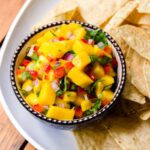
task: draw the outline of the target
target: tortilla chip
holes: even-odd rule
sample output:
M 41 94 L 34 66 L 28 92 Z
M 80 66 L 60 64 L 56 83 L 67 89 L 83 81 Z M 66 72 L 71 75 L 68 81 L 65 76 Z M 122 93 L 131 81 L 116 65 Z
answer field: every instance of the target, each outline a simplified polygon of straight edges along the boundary
M 79 10 L 77 6 L 76 0 L 62 0 L 52 9 L 51 10 L 46 17 L 33 26 L 32 29 L 34 30 L 42 26 L 52 22 L 65 20 L 69 20 L 73 19 L 71 17 L 76 13 L 78 12 L 76 11 L 80 11 Z
M 108 149 L 115 150 L 121 150 L 121 148 L 120 147 L 108 132 L 100 123 L 97 124 L 91 127 L 90 126 L 86 128 L 77 130 L 74 131 L 74 134 L 78 144 L 78 149 L 81 150 L 110 150 Z
M 134 87 L 135 86 L 131 84 L 131 64 L 132 66 L 131 62 L 134 52 L 135 51 L 130 48 L 128 48 L 127 51 L 126 58 L 125 56 L 126 64 L 127 72 L 127 76 L 125 85 L 122 95 L 123 98 L 129 100 L 142 104 L 146 103 L 145 102 L 145 98 L 144 95 L 143 95 Z
M 140 3 L 138 8 L 138 12 L 143 13 L 150 13 L 150 0 L 140 0 Z
M 144 111 L 140 114 L 140 118 L 143 120 L 148 120 L 150 117 L 150 107 L 149 109 Z
M 135 10 L 127 17 L 129 18 L 125 19 L 130 23 L 136 25 L 150 25 L 150 14 L 142 14 L 137 12 L 139 11 Z
M 126 5 L 118 10 L 116 13 L 111 19 L 108 23 L 104 28 L 104 30 L 108 31 L 113 28 L 116 27 L 120 26 L 123 22 L 135 8 L 136 8 L 138 3 L 135 1 L 128 1 L 130 2 L 126 3 Z
M 133 25 L 124 25 L 120 27 L 120 32 L 122 37 L 131 48 L 135 50 L 138 54 L 147 59 L 150 60 L 150 40 L 149 36 L 146 32 L 146 31 L 140 28 L 132 26 Z
M 143 120 L 148 120 L 150 117 L 149 111 L 150 109 L 150 103 L 149 99 L 147 99 L 145 104 L 141 105 L 140 104 L 129 101 L 123 100 L 122 99 L 121 103 L 122 101 L 121 106 L 123 110 L 123 114 L 124 113 L 128 116 L 135 115 L 139 118 Z
M 132 64 L 131 67 L 131 81 L 134 86 L 144 95 L 150 98 L 150 78 L 149 80 L 150 74 L 150 62 L 149 62 L 145 59 L 143 59 L 140 55 L 135 52 L 134 51 L 133 59 L 132 57 L 131 64 Z
M 113 29 L 109 31 L 109 33 L 114 39 L 118 44 L 120 47 L 125 57 L 126 57 L 126 54 L 129 48 L 129 47 L 125 41 L 123 39 L 119 31 L 119 28 L 113 28 Z
M 119 9 L 125 4 L 128 0 L 98 0 L 77 0 L 77 2 L 79 6 L 81 13 L 81 14 L 85 21 L 98 26 L 102 24 L 106 21 Z
M 150 121 L 143 121 L 139 119 L 133 114 L 129 116 L 128 114 L 128 116 L 124 114 L 122 109 L 122 105 L 118 104 L 115 110 L 117 110 L 116 111 L 110 114 L 105 118 L 99 122 L 95 122 L 91 125 L 94 127 L 85 127 L 75 131 L 74 133 L 77 140 L 79 146 L 79 150 L 93 150 L 91 149 L 98 150 L 110 150 L 114 149 L 118 150 L 135 150 L 150 149 L 149 141 L 150 139 Z M 112 142 L 112 146 L 111 144 L 106 147 L 101 147 L 108 141 Z M 115 143 L 115 148 L 114 146 Z

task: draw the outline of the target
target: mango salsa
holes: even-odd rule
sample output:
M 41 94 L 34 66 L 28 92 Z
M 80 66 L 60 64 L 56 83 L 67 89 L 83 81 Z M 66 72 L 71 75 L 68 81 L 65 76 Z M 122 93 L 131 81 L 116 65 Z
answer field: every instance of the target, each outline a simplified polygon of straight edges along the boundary
M 115 90 L 115 79 L 117 67 L 117 62 L 112 52 L 113 48 L 109 44 L 105 35 L 101 30 L 90 30 L 77 23 L 71 23 L 67 24 L 63 24 L 54 28 L 43 31 L 37 35 L 34 44 L 32 41 L 27 50 L 27 55 L 23 59 L 15 70 L 18 88 L 21 94 L 28 105 L 35 111 L 41 113 L 47 117 L 59 120 L 69 120 L 78 119 L 94 113 L 109 103 L 113 98 Z M 102 43 L 104 47 L 100 47 L 100 43 Z

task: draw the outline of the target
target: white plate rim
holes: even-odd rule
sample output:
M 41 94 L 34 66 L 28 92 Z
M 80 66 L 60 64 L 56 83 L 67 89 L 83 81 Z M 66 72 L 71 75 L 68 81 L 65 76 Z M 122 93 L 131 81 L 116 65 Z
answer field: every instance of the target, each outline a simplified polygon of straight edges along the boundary
M 7 104 L 5 103 L 5 99 L 2 93 L 1 86 L 0 89 L 0 102 L 5 112 L 10 120 L 14 126 L 25 139 L 35 147 L 38 149 L 43 150 L 43 148 L 35 141 L 27 134 L 26 134 L 25 130 L 21 127 L 14 117 L 11 112 L 8 108 Z M 9 41 L 14 30 L 16 25 L 29 5 L 31 4 L 32 0 L 27 0 L 24 4 L 15 18 L 12 24 L 9 29 L 8 34 L 7 34 L 2 46 L 0 52 L 0 67 L 1 67 L 3 55 L 4 55 L 7 45 L 8 41 Z

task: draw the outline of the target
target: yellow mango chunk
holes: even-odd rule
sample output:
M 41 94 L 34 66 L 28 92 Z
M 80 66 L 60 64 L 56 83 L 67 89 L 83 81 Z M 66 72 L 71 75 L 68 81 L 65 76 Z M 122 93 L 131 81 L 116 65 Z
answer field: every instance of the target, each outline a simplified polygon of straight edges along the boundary
M 83 39 L 86 34 L 86 30 L 85 29 L 81 27 L 82 28 L 78 28 L 78 29 L 74 31 L 75 39 L 79 39 L 77 40 Z
M 55 106 L 51 106 L 48 111 L 46 116 L 50 118 L 61 120 L 73 120 L 75 112 L 73 109 L 62 108 L 60 107 Z
M 108 90 L 104 90 L 102 93 L 102 100 L 106 99 L 110 101 L 113 99 L 114 93 L 112 91 Z
M 92 69 L 92 73 L 93 73 L 95 77 L 99 79 L 104 76 L 105 73 L 103 68 L 99 63 L 95 63 Z
M 102 91 L 104 88 L 104 86 L 102 82 L 98 82 L 96 85 L 96 88 L 95 93 L 98 99 L 99 98 L 100 98 Z
M 81 26 L 80 24 L 72 23 L 71 23 L 67 25 L 67 28 L 71 30 L 72 31 L 74 31 L 82 27 Z
M 79 40 L 76 40 L 73 45 L 73 51 L 77 54 L 79 54 L 84 51 L 88 53 L 90 55 L 94 54 L 93 53 L 94 47 L 93 49 L 92 45 L 87 44 Z
M 25 81 L 22 86 L 22 90 L 27 91 L 25 92 L 29 92 L 32 91 L 33 87 L 33 83 L 31 79 L 30 81 L 29 79 Z
M 71 49 L 72 45 L 72 41 L 70 40 L 65 40 L 67 41 L 63 40 L 65 41 L 51 42 L 43 43 L 39 49 L 39 52 L 43 53 L 45 56 L 50 56 L 54 58 L 60 58 L 67 52 Z
M 25 99 L 28 104 L 32 106 L 38 104 L 38 99 L 36 94 L 32 93 L 28 95 Z
M 91 84 L 92 82 L 93 84 L 93 82 L 90 77 L 86 75 L 86 74 L 75 67 L 74 67 L 69 71 L 68 76 L 72 81 L 74 83 L 83 88 L 84 88 Z
M 68 91 L 64 93 L 63 101 L 64 100 L 66 102 L 74 102 L 76 100 L 76 96 L 77 96 L 76 92 L 74 92 Z
M 62 107 L 65 108 L 70 108 L 70 105 L 62 99 L 57 97 L 55 101 L 56 106 Z
M 76 56 L 72 61 L 72 62 L 76 68 L 77 67 L 80 71 L 81 70 L 91 62 L 91 60 L 89 56 L 86 52 L 82 52 Z
M 82 105 L 81 104 L 85 99 L 83 97 L 77 96 L 76 101 L 74 103 L 78 106 Z
M 102 51 L 96 44 L 94 47 L 93 54 L 97 56 L 100 56 L 100 52 Z
M 50 82 L 46 81 L 48 82 L 44 82 L 42 85 L 41 90 L 39 95 L 39 99 L 37 100 L 39 100 L 39 104 L 43 105 L 47 105 L 50 106 L 54 104 L 56 96 L 56 94 L 52 87 L 51 86 Z
M 47 42 L 49 40 L 54 38 L 54 35 L 49 31 L 45 33 L 41 38 L 37 39 L 37 43 L 39 46 L 45 42 Z
M 104 85 L 105 86 L 112 85 L 114 82 L 114 78 L 112 76 L 108 75 L 104 75 L 101 79 L 101 80 Z
M 91 108 L 92 106 L 92 104 L 90 100 L 85 100 L 81 103 L 81 107 L 82 111 L 85 111 Z

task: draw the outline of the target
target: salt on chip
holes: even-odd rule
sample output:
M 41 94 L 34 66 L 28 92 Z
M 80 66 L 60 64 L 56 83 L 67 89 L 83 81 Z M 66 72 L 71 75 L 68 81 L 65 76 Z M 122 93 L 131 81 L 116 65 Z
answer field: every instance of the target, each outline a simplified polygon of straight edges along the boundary
M 127 18 L 126 20 L 130 23 L 136 25 L 150 25 L 150 14 L 142 14 L 140 13 L 136 10 L 134 10 Z
M 122 36 L 122 37 L 131 48 L 135 50 L 138 54 L 150 61 L 150 38 L 148 34 L 147 35 L 146 31 L 140 28 L 130 25 L 124 25 L 120 27 L 120 32 Z
M 126 3 L 126 5 L 118 10 L 114 16 L 112 17 L 108 23 L 104 28 L 104 30 L 108 31 L 113 28 L 116 27 L 120 26 L 123 22 L 136 7 L 137 7 L 138 3 L 135 1 L 128 1 L 130 2 Z
M 119 9 L 128 1 L 130 0 L 77 0 L 77 2 L 79 6 L 81 13 L 81 14 L 85 21 L 98 26 L 102 24 L 106 21 L 112 16 L 113 16 L 115 12 Z
M 150 62 L 145 59 L 142 58 L 144 57 L 142 57 L 137 53 L 135 51 L 131 62 L 132 66 L 131 64 L 131 83 L 144 95 L 150 98 L 150 78 L 149 80 L 150 76 Z
M 138 12 L 143 13 L 149 13 L 150 15 L 150 0 L 140 0 L 140 3 L 138 8 Z

